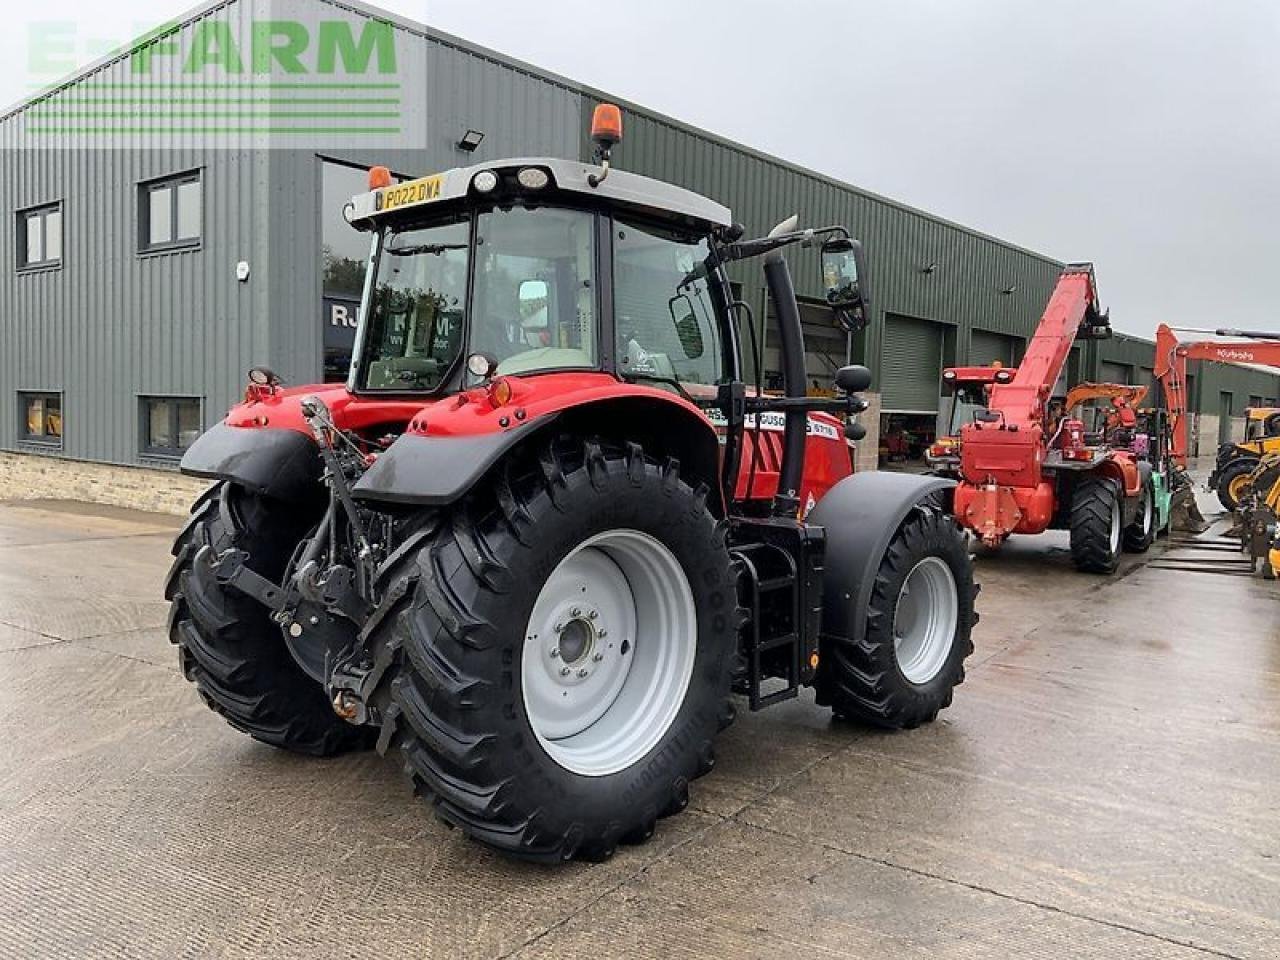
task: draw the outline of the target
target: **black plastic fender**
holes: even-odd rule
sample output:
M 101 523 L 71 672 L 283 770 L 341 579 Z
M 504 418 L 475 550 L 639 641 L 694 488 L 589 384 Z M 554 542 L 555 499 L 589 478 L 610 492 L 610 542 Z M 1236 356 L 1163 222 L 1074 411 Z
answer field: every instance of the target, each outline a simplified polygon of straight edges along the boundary
M 351 493 L 357 499 L 436 506 L 447 505 L 472 488 L 498 460 L 535 430 L 543 428 L 556 418 L 554 414 L 539 418 L 520 428 L 468 436 L 422 436 L 407 434 L 398 438 L 355 483 Z
M 871 471 L 846 477 L 829 490 L 808 514 L 807 523 L 825 528 L 826 542 L 823 600 L 822 633 L 843 636 L 859 643 L 865 636 L 867 611 L 876 573 L 883 557 L 898 528 L 914 507 L 935 493 L 956 487 L 955 481 L 938 477 L 878 471 Z
M 180 471 L 192 476 L 233 481 L 259 494 L 279 499 L 313 495 L 322 474 L 322 463 L 316 443 L 304 434 L 290 429 L 233 427 L 220 422 L 202 434 L 185 453 L 180 464 Z

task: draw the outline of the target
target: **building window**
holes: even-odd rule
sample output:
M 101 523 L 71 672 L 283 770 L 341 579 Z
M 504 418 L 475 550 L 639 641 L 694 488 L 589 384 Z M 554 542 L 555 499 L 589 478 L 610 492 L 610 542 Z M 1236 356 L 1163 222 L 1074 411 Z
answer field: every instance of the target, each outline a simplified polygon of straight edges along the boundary
M 141 253 L 194 247 L 199 245 L 202 228 L 202 184 L 200 171 L 193 171 L 178 176 L 142 183 L 139 188 L 139 244 Z
M 17 216 L 17 233 L 18 269 L 43 269 L 60 267 L 62 257 L 62 211 L 60 202 L 20 211 Z
M 21 416 L 20 438 L 25 442 L 60 448 L 62 444 L 63 428 L 61 395 L 57 393 L 31 392 L 20 392 L 18 396 Z
M 140 397 L 141 414 L 142 453 L 149 456 L 180 457 L 202 432 L 201 400 L 197 398 L 187 397 Z

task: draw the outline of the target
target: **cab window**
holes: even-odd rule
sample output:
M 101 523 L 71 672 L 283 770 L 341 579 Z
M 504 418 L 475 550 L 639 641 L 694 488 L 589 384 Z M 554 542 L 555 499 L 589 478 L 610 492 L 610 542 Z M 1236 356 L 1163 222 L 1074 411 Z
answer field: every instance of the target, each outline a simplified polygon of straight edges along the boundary
M 693 238 L 621 219 L 614 224 L 614 304 L 619 374 L 627 379 L 673 381 L 696 394 L 698 386 L 714 386 L 723 378 L 723 352 L 709 280 L 700 271 L 709 254 L 706 238 Z
M 473 319 L 468 351 L 485 353 L 497 362 L 500 374 L 520 374 L 553 369 L 592 369 L 598 366 L 594 214 L 570 209 L 517 207 L 485 213 L 477 219 L 475 281 Z

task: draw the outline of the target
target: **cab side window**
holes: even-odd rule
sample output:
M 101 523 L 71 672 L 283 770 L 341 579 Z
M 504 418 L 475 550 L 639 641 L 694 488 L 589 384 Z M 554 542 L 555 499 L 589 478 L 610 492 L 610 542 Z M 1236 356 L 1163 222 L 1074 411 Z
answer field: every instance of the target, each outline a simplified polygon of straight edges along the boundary
M 618 372 L 624 377 L 637 379 L 674 380 L 685 386 L 714 386 L 723 378 L 723 355 L 712 292 L 702 269 L 710 252 L 705 238 L 691 238 L 646 225 L 620 220 L 614 222 L 614 304 Z

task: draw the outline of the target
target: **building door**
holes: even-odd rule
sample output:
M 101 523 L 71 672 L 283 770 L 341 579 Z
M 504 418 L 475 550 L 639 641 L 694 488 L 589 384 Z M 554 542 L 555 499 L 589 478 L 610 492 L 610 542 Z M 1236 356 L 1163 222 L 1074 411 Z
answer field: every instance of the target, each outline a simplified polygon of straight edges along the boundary
M 1232 415 L 1233 393 L 1226 391 L 1220 391 L 1218 435 L 1218 443 L 1222 444 L 1230 441 L 1232 434 Z
M 1006 366 L 1015 366 L 1021 357 L 1023 342 L 1021 338 L 989 331 L 974 329 L 971 334 L 969 357 L 969 364 L 975 366 L 987 366 L 997 361 Z
M 943 326 L 929 321 L 888 314 L 885 320 L 883 355 L 879 381 L 883 412 L 936 413 L 939 406 Z
M 1100 382 L 1123 384 L 1127 385 L 1133 383 L 1133 369 L 1131 365 L 1102 361 L 1099 368 Z

